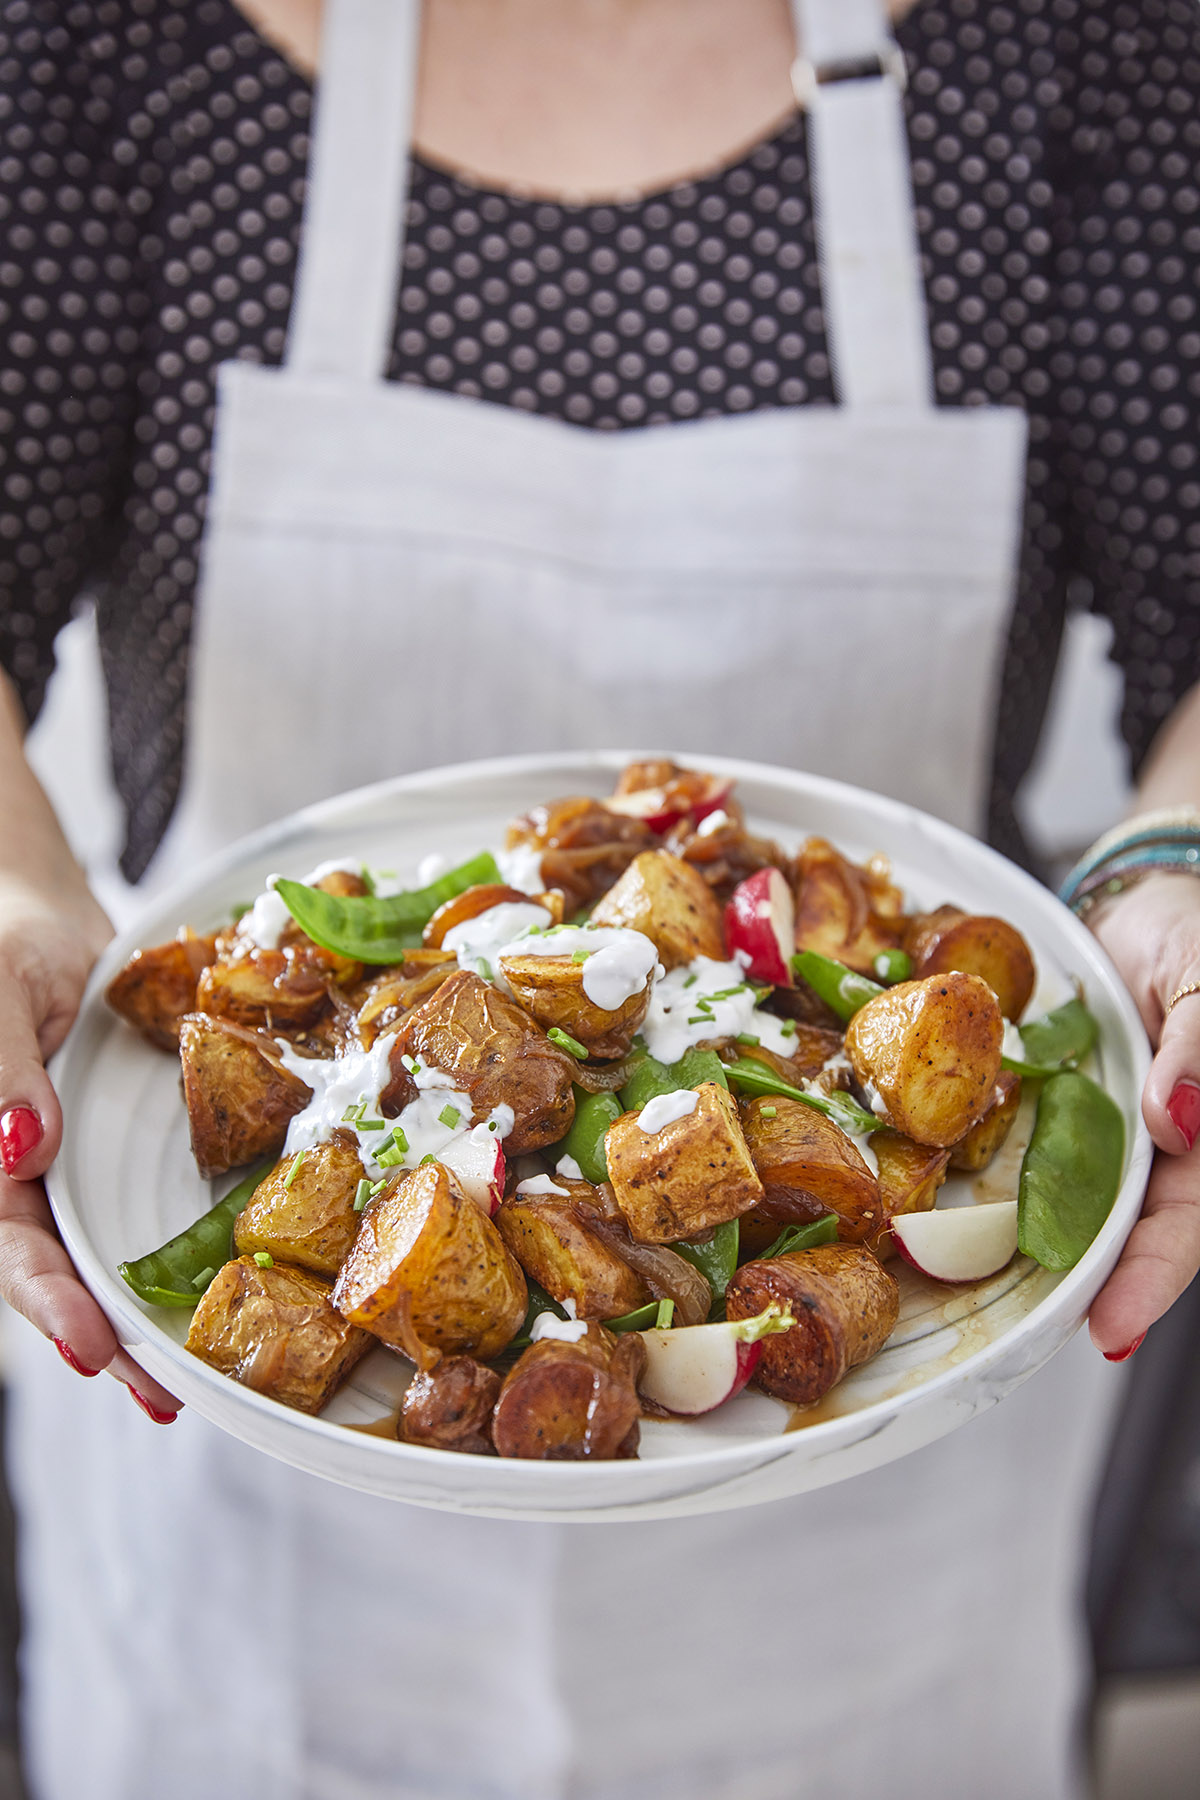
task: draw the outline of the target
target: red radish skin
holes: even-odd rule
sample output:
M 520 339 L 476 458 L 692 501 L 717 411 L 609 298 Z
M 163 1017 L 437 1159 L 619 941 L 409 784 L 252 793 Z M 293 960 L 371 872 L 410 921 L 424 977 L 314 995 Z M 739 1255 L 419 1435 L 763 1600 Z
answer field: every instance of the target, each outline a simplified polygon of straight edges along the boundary
M 753 1318 L 671 1329 L 652 1328 L 641 1333 L 648 1359 L 638 1386 L 643 1395 L 673 1414 L 693 1417 L 710 1411 L 737 1395 L 748 1383 L 762 1355 L 762 1337 L 790 1328 L 791 1317 L 774 1304 Z
M 725 938 L 730 956 L 738 953 L 752 979 L 775 986 L 792 986 L 790 957 L 794 947 L 794 902 L 789 884 L 777 868 L 768 867 L 757 871 L 739 884 L 726 906 L 724 917 Z
M 732 793 L 733 780 L 710 778 L 704 793 L 689 803 L 682 798 L 669 797 L 663 788 L 650 788 L 610 797 L 603 802 L 608 809 L 624 816 L 639 819 L 659 834 L 664 834 L 682 820 L 689 819 L 695 827 L 712 813 L 720 809 Z
M 502 1143 L 498 1141 L 476 1148 L 463 1138 L 447 1146 L 438 1159 L 453 1173 L 464 1193 L 492 1217 L 498 1209 L 504 1193 L 506 1174 L 506 1162 Z M 490 1150 L 495 1151 L 491 1171 L 487 1172 L 486 1154 Z
M 1010 1262 L 1017 1249 L 1017 1204 L 1016 1200 L 902 1215 L 893 1219 L 890 1232 L 903 1259 L 925 1276 L 948 1285 L 981 1280 L 999 1272 Z

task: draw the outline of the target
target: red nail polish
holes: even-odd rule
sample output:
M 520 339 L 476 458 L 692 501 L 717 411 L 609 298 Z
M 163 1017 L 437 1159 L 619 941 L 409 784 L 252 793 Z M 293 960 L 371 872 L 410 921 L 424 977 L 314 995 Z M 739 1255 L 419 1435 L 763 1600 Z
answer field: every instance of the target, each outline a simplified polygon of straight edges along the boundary
M 13 1175 L 22 1159 L 37 1147 L 43 1136 L 43 1127 L 37 1113 L 28 1105 L 18 1105 L 7 1110 L 0 1118 L 0 1154 L 6 1174 Z
M 99 1374 L 99 1370 L 90 1368 L 84 1365 L 65 1341 L 55 1336 L 52 1341 L 61 1356 L 73 1370 L 82 1376 L 93 1377 Z
M 132 1398 L 151 1420 L 157 1424 L 166 1425 L 174 1422 L 177 1417 L 177 1412 L 164 1412 L 156 1408 L 130 1384 L 126 1384 Z
M 1113 1352 L 1104 1352 L 1105 1359 L 1115 1363 L 1123 1362 L 1133 1355 L 1145 1339 L 1147 1333 L 1143 1332 L 1126 1348 Z
M 1200 1086 L 1188 1081 L 1181 1081 L 1176 1085 L 1167 1104 L 1168 1115 L 1183 1135 L 1190 1151 L 1200 1131 Z

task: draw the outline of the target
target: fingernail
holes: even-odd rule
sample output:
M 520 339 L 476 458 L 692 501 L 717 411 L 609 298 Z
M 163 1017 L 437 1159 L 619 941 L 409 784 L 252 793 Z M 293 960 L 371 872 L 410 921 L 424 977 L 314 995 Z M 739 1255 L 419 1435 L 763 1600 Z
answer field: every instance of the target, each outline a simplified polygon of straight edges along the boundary
M 61 1356 L 73 1370 L 82 1376 L 93 1377 L 99 1374 L 99 1370 L 87 1367 L 81 1362 L 67 1343 L 60 1338 L 54 1337 L 52 1341 Z
M 167 1425 L 175 1421 L 178 1413 L 174 1411 L 168 1412 L 162 1411 L 153 1406 L 149 1401 L 130 1384 L 125 1384 L 133 1399 L 152 1421 L 161 1425 Z
M 0 1118 L 0 1152 L 5 1172 L 10 1175 L 14 1174 L 18 1165 L 43 1139 L 43 1127 L 37 1113 L 28 1105 L 18 1105 L 7 1110 Z
M 1181 1081 L 1176 1086 L 1167 1104 L 1168 1115 L 1183 1135 L 1190 1151 L 1193 1146 L 1200 1128 L 1200 1086 L 1187 1081 Z
M 1106 1360 L 1116 1363 L 1127 1361 L 1133 1355 L 1145 1339 L 1147 1333 L 1143 1332 L 1126 1348 L 1113 1352 L 1107 1352 L 1103 1353 Z

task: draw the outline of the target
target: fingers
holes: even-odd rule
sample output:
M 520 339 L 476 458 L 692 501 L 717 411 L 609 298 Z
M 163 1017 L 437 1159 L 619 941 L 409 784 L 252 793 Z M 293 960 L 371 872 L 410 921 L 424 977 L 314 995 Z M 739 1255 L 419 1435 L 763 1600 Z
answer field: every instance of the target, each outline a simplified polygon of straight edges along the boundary
M 43 1174 L 56 1155 L 61 1141 L 62 1121 L 60 1106 L 44 1067 L 25 988 L 11 976 L 3 973 L 0 977 L 0 1162 L 6 1175 L 28 1179 Z
M 1157 1051 L 1143 1095 L 1143 1116 L 1156 1146 L 1174 1155 L 1188 1152 L 1200 1136 L 1200 993 L 1181 999 L 1164 1019 Z
M 1159 1156 L 1155 1161 L 1142 1212 L 1113 1274 L 1093 1303 L 1088 1319 L 1092 1340 L 1110 1358 L 1128 1351 L 1153 1323 L 1167 1311 L 1200 1269 L 1200 1147 L 1187 1156 Z

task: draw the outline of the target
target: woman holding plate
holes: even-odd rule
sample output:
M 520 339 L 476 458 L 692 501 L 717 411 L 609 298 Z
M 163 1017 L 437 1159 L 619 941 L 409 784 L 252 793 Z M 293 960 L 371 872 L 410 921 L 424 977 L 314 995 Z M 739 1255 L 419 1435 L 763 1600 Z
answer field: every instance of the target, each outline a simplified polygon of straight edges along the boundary
M 1173 874 L 1200 839 L 1195 575 L 1187 543 L 1197 366 L 1186 275 L 1200 34 L 1191 5 L 1058 0 L 1045 18 L 973 1 L 894 7 L 899 50 L 878 0 L 650 0 L 568 8 L 533 0 L 326 1 L 322 38 L 303 0 L 137 0 L 66 6 L 10 0 L 0 19 L 16 69 L 2 178 L 10 183 L 3 561 L 6 688 L 0 905 L 0 1263 L 6 1295 L 82 1374 L 109 1367 L 159 1424 L 174 1420 L 173 1398 L 128 1361 L 55 1240 L 39 1185 L 62 1129 L 42 1060 L 60 1043 L 107 930 L 20 755 L 21 725 L 41 699 L 55 631 L 80 591 L 95 590 L 130 877 L 162 882 L 269 817 L 388 772 L 510 750 L 653 740 L 792 763 L 893 793 L 1017 850 L 1011 802 L 1043 714 L 1069 577 L 1087 575 L 1116 625 L 1135 752 L 1162 726 L 1139 804 L 1179 814 L 1100 851 L 1084 882 L 1108 890 L 1092 914 L 1160 1042 L 1144 1105 L 1160 1156 L 1143 1217 L 1091 1317 L 1097 1347 L 1122 1358 L 1200 1264 L 1200 1204 L 1191 1149 L 1200 1121 L 1200 887 Z M 891 1794 L 1067 1795 L 1075 1779 L 1067 1734 L 1083 1671 L 1074 1593 L 1113 1380 L 1081 1342 L 971 1429 L 849 1485 L 750 1514 L 580 1532 L 402 1511 L 275 1466 L 190 1416 L 155 1434 L 116 1387 L 85 1388 L 29 1334 L 18 1337 L 13 1459 L 27 1572 L 27 1747 L 38 1796 L 321 1796 L 770 1796 L 866 1792 L 887 1759 Z M 320 60 L 311 168 L 303 128 Z

